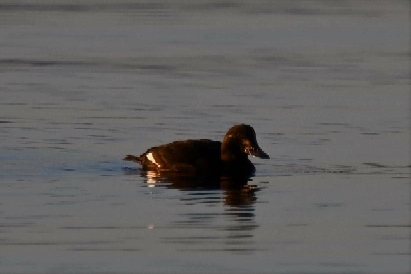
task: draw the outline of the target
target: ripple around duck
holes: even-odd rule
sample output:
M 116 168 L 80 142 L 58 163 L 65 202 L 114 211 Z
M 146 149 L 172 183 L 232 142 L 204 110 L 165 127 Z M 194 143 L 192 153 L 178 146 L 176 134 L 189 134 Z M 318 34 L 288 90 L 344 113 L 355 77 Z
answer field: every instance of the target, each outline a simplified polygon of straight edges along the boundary
M 399 177 L 404 176 L 409 177 L 411 173 L 411 165 L 385 165 L 377 163 L 363 163 L 362 165 L 354 166 L 342 165 L 326 166 L 322 166 L 308 165 L 303 163 L 299 164 L 295 163 L 286 163 L 282 165 L 274 165 L 271 171 L 271 175 L 276 176 L 289 176 L 305 174 L 308 175 L 333 174 L 338 175 L 352 175 L 381 174 L 390 174 L 395 175 Z M 270 173 L 265 166 L 265 175 L 268 171 Z M 300 159 L 297 161 L 302 161 L 305 159 Z

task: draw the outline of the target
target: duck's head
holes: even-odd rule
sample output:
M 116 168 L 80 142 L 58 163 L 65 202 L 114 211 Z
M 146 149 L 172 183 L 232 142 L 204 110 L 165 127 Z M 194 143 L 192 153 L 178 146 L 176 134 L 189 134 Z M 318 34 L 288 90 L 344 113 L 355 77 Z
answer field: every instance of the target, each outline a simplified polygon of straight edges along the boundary
M 230 128 L 226 134 L 222 143 L 222 159 L 230 159 L 243 157 L 249 155 L 260 158 L 265 159 L 269 159 L 269 155 L 264 152 L 259 146 L 256 139 L 256 135 L 254 130 L 251 126 L 243 124 L 239 124 L 241 125 L 236 125 Z

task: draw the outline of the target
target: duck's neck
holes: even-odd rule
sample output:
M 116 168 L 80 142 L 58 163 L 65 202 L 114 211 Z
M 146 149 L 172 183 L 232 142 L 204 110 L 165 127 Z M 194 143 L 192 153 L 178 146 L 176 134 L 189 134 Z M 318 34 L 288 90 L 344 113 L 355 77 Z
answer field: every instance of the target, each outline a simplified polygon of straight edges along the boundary
M 240 147 L 237 141 L 233 139 L 228 138 L 223 141 L 221 149 L 221 157 L 222 161 L 241 161 L 248 158 L 247 154 L 246 154 L 240 150 Z
M 241 151 L 240 147 L 237 144 L 233 145 L 227 142 L 223 144 L 221 150 L 222 172 L 226 172 L 230 174 L 234 173 L 238 175 L 251 175 L 255 170 L 254 166 L 248 158 L 248 155 Z

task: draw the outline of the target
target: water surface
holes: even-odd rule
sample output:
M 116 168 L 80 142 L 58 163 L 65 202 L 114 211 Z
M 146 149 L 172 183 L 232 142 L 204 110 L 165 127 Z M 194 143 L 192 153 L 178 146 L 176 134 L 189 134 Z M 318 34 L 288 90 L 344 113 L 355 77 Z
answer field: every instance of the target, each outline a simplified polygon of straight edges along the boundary
M 407 273 L 410 269 L 410 189 L 409 5 L 407 1 L 351 1 L 338 2 L 304 1 L 282 2 L 251 1 L 209 2 L 160 1 L 136 3 L 113 1 L 52 2 L 41 0 L 0 3 L 0 140 L 0 271 L 18 273 L 160 272 L 255 273 Z M 237 123 L 248 123 L 256 129 L 259 146 L 271 156 L 270 160 L 252 159 L 258 172 L 249 180 L 230 182 L 217 180 L 161 178 L 142 173 L 136 164 L 121 161 L 125 154 L 140 154 L 149 147 L 179 139 L 206 138 L 221 140 L 228 128 Z

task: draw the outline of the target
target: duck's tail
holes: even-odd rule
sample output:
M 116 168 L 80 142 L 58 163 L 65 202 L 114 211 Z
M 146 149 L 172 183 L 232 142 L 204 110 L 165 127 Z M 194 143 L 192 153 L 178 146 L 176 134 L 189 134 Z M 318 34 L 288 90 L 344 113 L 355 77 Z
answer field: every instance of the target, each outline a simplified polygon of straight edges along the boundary
M 141 157 L 137 157 L 133 155 L 126 155 L 126 157 L 122 160 L 135 162 L 141 164 Z

